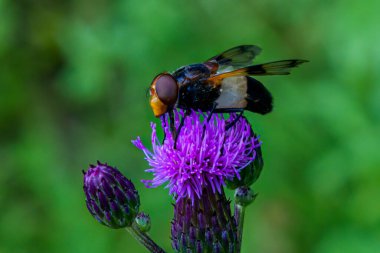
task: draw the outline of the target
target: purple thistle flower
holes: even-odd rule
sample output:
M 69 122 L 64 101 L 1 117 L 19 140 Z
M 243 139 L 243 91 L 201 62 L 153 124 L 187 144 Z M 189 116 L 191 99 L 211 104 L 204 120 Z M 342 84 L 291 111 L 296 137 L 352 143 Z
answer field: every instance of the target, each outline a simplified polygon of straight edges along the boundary
M 211 188 L 214 193 L 221 193 L 226 179 L 240 178 L 240 171 L 252 162 L 256 156 L 256 152 L 255 148 L 259 147 L 260 143 L 254 134 L 248 121 L 242 116 L 233 126 L 226 130 L 226 125 L 236 119 L 237 115 L 232 113 L 228 119 L 224 118 L 223 114 L 212 114 L 208 123 L 205 119 L 210 115 L 207 113 L 198 113 L 193 111 L 184 119 L 184 124 L 179 134 L 175 149 L 174 146 L 174 140 L 169 128 L 169 120 L 161 116 L 162 126 L 166 137 L 163 145 L 159 140 L 156 133 L 156 125 L 152 122 L 152 147 L 153 151 L 149 151 L 142 143 L 139 137 L 132 143 L 144 152 L 147 160 L 151 168 L 145 171 L 153 173 L 153 179 L 143 181 L 147 187 L 151 188 L 159 186 L 166 183 L 170 193 L 175 197 L 177 201 L 188 196 L 193 202 L 196 198 L 201 198 L 202 192 L 205 187 Z M 179 126 L 181 117 L 184 117 L 184 111 L 174 111 L 175 120 L 174 125 L 177 130 Z

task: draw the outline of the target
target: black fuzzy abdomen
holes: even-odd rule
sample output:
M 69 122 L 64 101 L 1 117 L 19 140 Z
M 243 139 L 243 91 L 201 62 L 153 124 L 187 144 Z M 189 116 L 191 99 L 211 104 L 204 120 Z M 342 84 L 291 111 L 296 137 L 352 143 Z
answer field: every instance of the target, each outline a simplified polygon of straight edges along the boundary
M 247 95 L 246 99 L 248 103 L 246 109 L 247 110 L 261 114 L 266 114 L 272 111 L 273 107 L 272 103 L 273 99 L 271 94 L 265 87 L 262 83 L 255 79 L 250 77 L 247 77 Z

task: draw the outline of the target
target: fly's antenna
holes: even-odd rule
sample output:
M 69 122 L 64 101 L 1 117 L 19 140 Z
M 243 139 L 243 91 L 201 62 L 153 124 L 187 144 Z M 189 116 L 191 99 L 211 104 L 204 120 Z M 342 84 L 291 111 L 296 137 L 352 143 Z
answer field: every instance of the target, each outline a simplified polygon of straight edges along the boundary
M 147 87 L 146 90 L 146 92 L 145 93 L 147 99 L 150 95 L 150 87 Z

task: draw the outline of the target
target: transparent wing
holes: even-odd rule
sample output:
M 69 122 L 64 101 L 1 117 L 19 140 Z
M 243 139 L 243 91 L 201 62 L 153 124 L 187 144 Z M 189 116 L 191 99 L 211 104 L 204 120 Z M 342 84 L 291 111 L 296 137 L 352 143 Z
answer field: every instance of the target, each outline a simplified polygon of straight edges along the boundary
M 253 59 L 260 54 L 261 50 L 258 46 L 252 45 L 242 45 L 230 49 L 220 54 L 213 57 L 205 62 L 211 61 L 215 61 L 219 64 L 218 73 L 223 72 L 227 70 L 232 70 L 237 68 L 241 68 L 252 64 Z
M 249 76 L 272 75 L 286 75 L 290 74 L 290 70 L 295 67 L 303 63 L 308 62 L 307 60 L 291 59 L 293 60 L 286 60 L 271 62 L 263 64 L 249 66 L 242 68 L 223 73 L 219 73 L 209 78 L 208 81 L 215 84 L 219 84 L 223 79 L 234 76 Z

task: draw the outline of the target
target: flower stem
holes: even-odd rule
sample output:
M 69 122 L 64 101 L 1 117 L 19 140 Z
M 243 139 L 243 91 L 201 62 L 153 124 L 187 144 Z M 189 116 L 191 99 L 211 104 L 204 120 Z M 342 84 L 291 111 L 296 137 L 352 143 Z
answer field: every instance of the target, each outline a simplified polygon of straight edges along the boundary
M 126 230 L 138 241 L 144 246 L 152 253 L 165 253 L 165 251 L 154 242 L 146 233 L 141 231 L 135 222 L 133 222 L 132 226 L 128 227 L 126 227 Z
M 239 253 L 241 250 L 242 239 L 243 229 L 244 219 L 245 211 L 245 207 L 239 204 L 236 204 L 235 202 L 235 209 L 234 214 L 236 222 L 238 226 L 237 231 L 237 236 L 238 240 L 237 251 L 235 252 Z

